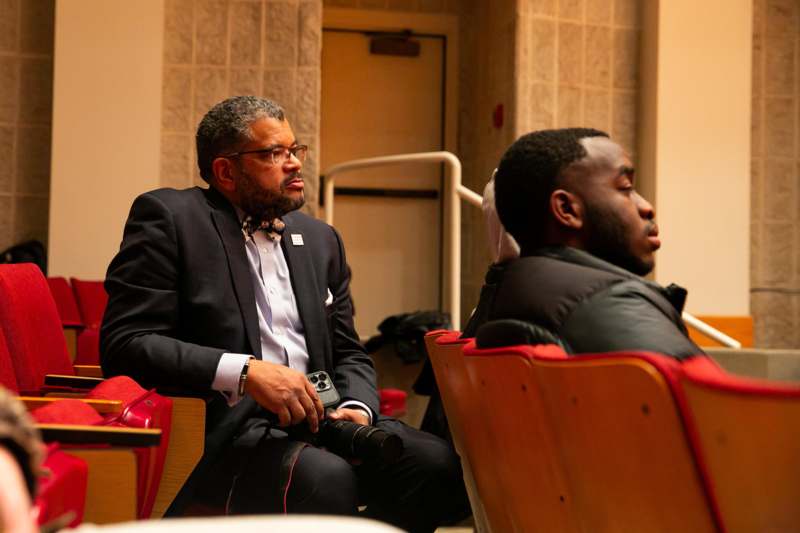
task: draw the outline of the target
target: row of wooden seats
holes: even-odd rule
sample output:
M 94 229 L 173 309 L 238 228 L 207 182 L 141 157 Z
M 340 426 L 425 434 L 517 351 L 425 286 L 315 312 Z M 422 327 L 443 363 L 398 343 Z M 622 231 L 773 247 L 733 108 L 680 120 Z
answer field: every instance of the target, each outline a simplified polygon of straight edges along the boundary
M 682 362 L 656 354 L 633 352 L 569 357 L 557 346 L 545 345 L 479 349 L 471 339 L 460 339 L 457 332 L 437 331 L 425 338 L 457 450 L 462 458 L 471 501 L 479 528 L 494 531 L 656 532 L 677 531 L 797 531 L 800 524 L 800 386 L 742 378 L 725 373 L 710 359 L 702 356 Z
M 69 445 L 71 454 L 92 458 L 98 465 L 89 468 L 86 520 L 98 523 L 162 516 L 202 455 L 203 439 L 204 401 L 192 398 L 166 398 L 153 391 L 147 391 L 125 376 L 110 379 L 78 377 L 68 355 L 59 316 L 45 278 L 34 264 L 0 265 L 0 334 L 0 383 L 7 389 L 32 395 L 26 402 L 32 407 L 42 407 L 31 412 L 40 422 L 67 421 L 73 426 L 86 420 L 91 425 L 83 434 L 64 436 L 61 427 L 40 424 L 45 439 L 62 441 L 62 447 Z M 99 432 L 108 436 L 106 442 L 117 445 L 115 450 L 80 449 L 84 444 L 96 444 Z M 101 410 L 91 415 L 77 405 L 91 405 Z M 68 400 L 50 401 L 54 395 L 76 397 L 82 401 Z M 150 436 L 150 440 L 134 439 L 133 435 Z M 130 479 L 134 481 L 126 486 L 120 479 Z M 90 372 L 99 376 L 99 367 Z M 159 437 L 156 443 L 152 438 L 156 433 Z M 130 497 L 130 485 L 135 493 Z

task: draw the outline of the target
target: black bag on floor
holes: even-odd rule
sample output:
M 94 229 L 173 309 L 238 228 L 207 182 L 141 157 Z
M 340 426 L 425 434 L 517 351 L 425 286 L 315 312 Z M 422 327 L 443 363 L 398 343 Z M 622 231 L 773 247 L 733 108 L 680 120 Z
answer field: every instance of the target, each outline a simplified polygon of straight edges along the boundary
M 47 260 L 45 247 L 40 241 L 34 240 L 29 240 L 13 246 L 0 253 L 0 263 L 10 264 L 11 263 L 33 263 L 38 266 L 45 276 L 47 275 Z
M 380 334 L 369 339 L 365 346 L 369 353 L 373 353 L 383 346 L 388 343 L 394 343 L 396 351 L 405 364 L 411 364 L 419 362 L 426 358 L 426 354 L 424 342 L 424 337 L 427 332 L 438 329 L 450 329 L 450 317 L 448 313 L 437 311 L 417 311 L 417 312 L 394 315 L 383 320 L 378 327 Z

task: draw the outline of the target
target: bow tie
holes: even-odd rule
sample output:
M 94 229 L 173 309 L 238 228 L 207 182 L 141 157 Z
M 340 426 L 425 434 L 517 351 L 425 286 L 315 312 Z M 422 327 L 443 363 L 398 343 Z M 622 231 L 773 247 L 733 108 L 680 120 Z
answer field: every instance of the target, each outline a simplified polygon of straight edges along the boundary
M 254 217 L 248 215 L 245 218 L 242 223 L 242 231 L 245 239 L 251 237 L 253 233 L 260 230 L 264 230 L 269 238 L 274 241 L 280 241 L 281 235 L 285 229 L 285 224 L 279 217 L 269 221 L 265 220 L 257 222 L 252 218 Z

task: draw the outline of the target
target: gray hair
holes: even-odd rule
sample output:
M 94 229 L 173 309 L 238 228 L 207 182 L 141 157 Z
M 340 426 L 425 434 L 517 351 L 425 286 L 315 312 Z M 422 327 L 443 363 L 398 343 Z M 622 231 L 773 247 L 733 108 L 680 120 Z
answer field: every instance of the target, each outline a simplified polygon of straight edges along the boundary
M 214 159 L 225 153 L 233 151 L 243 143 L 251 139 L 251 123 L 263 118 L 271 118 L 282 121 L 286 118 L 283 108 L 271 100 L 254 96 L 235 96 L 222 101 L 210 109 L 199 123 L 196 135 L 197 158 L 201 177 L 209 184 L 214 176 L 212 166 Z

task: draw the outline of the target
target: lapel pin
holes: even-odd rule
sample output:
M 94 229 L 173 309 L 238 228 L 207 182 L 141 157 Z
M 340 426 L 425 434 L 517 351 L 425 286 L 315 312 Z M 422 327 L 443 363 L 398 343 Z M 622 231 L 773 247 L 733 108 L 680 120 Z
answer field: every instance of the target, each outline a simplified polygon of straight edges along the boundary
M 291 234 L 291 236 L 292 244 L 296 246 L 303 246 L 304 244 L 303 238 L 302 234 Z

